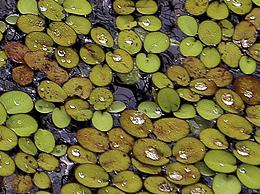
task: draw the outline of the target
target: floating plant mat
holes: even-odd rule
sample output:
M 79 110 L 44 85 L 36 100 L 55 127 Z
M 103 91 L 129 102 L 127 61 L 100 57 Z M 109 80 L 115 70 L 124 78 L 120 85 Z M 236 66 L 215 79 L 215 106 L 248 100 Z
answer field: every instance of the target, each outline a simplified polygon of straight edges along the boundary
M 259 54 L 260 4 L 259 0 L 210 1 L 206 0 L 79 0 L 75 1 L 65 0 L 0 0 L 0 163 L 0 193 L 61 194 L 83 193 L 112 194 L 134 193 L 143 194 L 172 194 L 176 193 L 193 194 L 197 193 L 212 194 L 260 194 L 260 73 Z

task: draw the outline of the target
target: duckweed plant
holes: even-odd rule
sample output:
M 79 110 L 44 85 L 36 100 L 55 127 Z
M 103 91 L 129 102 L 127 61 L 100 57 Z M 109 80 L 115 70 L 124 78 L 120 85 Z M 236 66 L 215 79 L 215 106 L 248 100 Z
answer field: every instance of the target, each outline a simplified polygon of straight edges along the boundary
M 260 0 L 226 0 L 222 1 L 196 0 L 185 0 L 182 5 L 184 10 L 174 22 L 181 34 L 181 41 L 175 40 L 165 28 L 166 24 L 162 16 L 167 1 L 143 0 L 114 0 L 106 9 L 113 13 L 115 31 L 94 17 L 103 2 L 83 0 L 17 0 L 16 10 L 0 22 L 0 38 L 1 42 L 0 61 L 1 71 L 11 71 L 11 83 L 17 86 L 0 93 L 0 167 L 1 185 L 7 193 L 68 194 L 122 194 L 127 193 L 152 194 L 217 194 L 260 193 L 260 82 L 259 78 L 260 46 L 258 34 L 260 29 Z M 166 63 L 163 56 L 175 46 L 177 41 L 179 55 L 172 59 L 173 63 Z M 144 78 L 148 79 L 148 89 L 143 91 L 139 97 L 135 86 L 146 83 L 140 82 Z M 11 41 L 7 37 L 9 28 L 17 31 L 22 37 Z M 124 100 L 124 96 L 130 95 L 132 89 L 134 105 Z M 119 96 L 116 87 L 125 88 Z

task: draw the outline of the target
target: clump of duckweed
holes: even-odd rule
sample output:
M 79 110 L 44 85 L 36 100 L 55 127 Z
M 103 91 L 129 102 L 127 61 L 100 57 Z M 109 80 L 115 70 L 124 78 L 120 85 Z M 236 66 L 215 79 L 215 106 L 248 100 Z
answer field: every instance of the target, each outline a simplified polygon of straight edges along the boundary
M 260 192 L 260 81 L 257 72 L 260 60 L 260 46 L 258 34 L 260 29 L 260 0 L 226 0 L 222 1 L 196 0 L 181 1 L 184 11 L 174 15 L 174 22 L 164 9 L 171 1 L 147 0 L 114 0 L 104 9 L 99 9 L 109 2 L 94 0 L 17 0 L 16 11 L 10 12 L 0 23 L 0 73 L 7 72 L 0 81 L 0 175 L 3 179 L 6 192 L 46 194 L 52 193 L 71 194 L 122 194 L 126 193 L 149 194 L 231 194 Z M 99 14 L 106 14 L 108 9 L 113 17 L 100 20 Z M 167 19 L 177 27 L 178 33 L 168 27 Z M 11 32 L 21 34 L 19 38 L 9 38 Z M 178 55 L 169 55 L 178 44 Z M 9 81 L 15 85 L 9 88 L 5 86 Z M 176 40 L 171 36 L 179 33 Z

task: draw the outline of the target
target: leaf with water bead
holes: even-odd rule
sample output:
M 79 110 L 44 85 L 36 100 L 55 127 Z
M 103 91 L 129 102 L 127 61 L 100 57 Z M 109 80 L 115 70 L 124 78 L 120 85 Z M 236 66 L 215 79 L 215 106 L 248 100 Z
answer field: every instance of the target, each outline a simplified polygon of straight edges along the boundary
M 89 103 L 94 106 L 94 109 L 97 110 L 103 110 L 109 107 L 112 103 L 114 98 L 112 92 L 106 88 L 102 87 L 96 87 L 91 93 L 89 99 Z
M 153 126 L 151 121 L 144 113 L 134 110 L 126 110 L 122 112 L 120 118 L 120 124 L 121 126 L 126 132 L 135 137 L 147 137 L 149 133 L 153 130 Z
M 113 102 L 107 109 L 108 112 L 111 113 L 117 113 L 121 112 L 126 109 L 126 104 L 124 102 L 120 101 L 113 101 Z
M 235 13 L 239 15 L 243 15 L 249 12 L 252 8 L 252 0 L 244 0 L 234 1 L 224 0 L 224 1 L 227 5 L 230 10 Z
M 50 187 L 51 185 L 51 181 L 49 175 L 44 172 L 38 172 L 34 174 L 33 181 L 36 186 L 41 189 L 46 189 Z
M 109 141 L 106 133 L 102 133 L 102 132 L 94 128 L 84 128 L 77 131 L 76 137 L 80 145 L 86 149 L 91 151 L 94 152 L 101 153 L 99 152 L 104 152 L 109 149 Z
M 213 68 L 219 65 L 220 61 L 221 61 L 221 57 L 217 49 L 215 48 L 205 47 L 202 51 L 200 55 L 200 59 L 204 64 L 207 68 Z
M 204 194 L 214 194 L 211 188 L 205 184 L 199 183 L 195 183 L 197 184 L 187 186 L 182 189 L 182 194 L 190 194 L 198 192 L 202 192 L 203 193 L 204 191 Z
M 36 155 L 38 152 L 37 148 L 34 143 L 30 138 L 26 137 L 21 137 L 20 139 L 19 137 L 18 144 L 18 145 L 21 150 L 22 151 L 27 154 L 34 155 Z
M 99 162 L 101 166 L 102 167 L 104 168 L 106 172 L 111 172 L 115 171 L 117 172 L 127 170 L 130 166 L 131 160 L 130 162 L 130 157 L 125 153 L 121 151 L 117 150 L 110 150 L 106 152 L 101 154 L 99 158 Z
M 92 194 L 91 190 L 88 188 L 82 185 L 77 183 L 72 182 L 70 183 L 64 184 L 61 189 L 61 194 L 73 194 L 72 192 L 88 194 Z
M 252 57 L 254 59 L 259 62 L 260 60 L 260 54 L 259 56 L 260 50 L 260 44 L 259 43 L 255 43 L 255 44 L 251 46 L 248 50 L 248 55 Z
M 1 95 L 0 100 L 1 104 L 2 103 L 6 110 L 8 114 L 27 113 L 31 111 L 33 107 L 33 103 L 32 99 L 27 93 L 20 91 L 10 91 Z
M 107 193 L 116 194 L 126 194 L 124 192 L 112 186 L 109 186 L 101 188 L 98 190 L 98 194 L 109 194 Z
M 60 21 L 65 18 L 65 15 L 63 7 L 55 1 L 53 0 L 39 0 L 38 2 L 38 6 L 41 13 L 47 18 L 52 21 Z
M 87 187 L 92 188 L 97 188 L 104 187 L 108 185 L 109 176 L 107 172 L 101 167 L 97 165 L 93 164 L 80 164 L 75 170 L 75 177 L 78 182 Z
M 2 67 L 6 65 L 7 61 L 8 58 L 6 53 L 4 52 L 6 51 L 1 51 L 0 49 L 0 67 Z
M 56 145 L 51 153 L 53 155 L 57 157 L 60 157 L 65 155 L 67 151 L 68 147 L 67 149 L 67 145 L 63 144 L 59 144 L 61 145 Z
M 23 172 L 32 174 L 36 172 L 36 170 L 38 167 L 37 161 L 36 161 L 34 157 L 28 154 L 26 154 L 22 152 L 18 152 L 15 156 L 15 163 L 18 168 L 23 171 Z
M 177 188 L 174 184 L 169 181 L 164 177 L 160 176 L 150 176 L 152 177 L 147 177 L 144 181 L 144 187 L 149 191 L 153 193 L 159 194 L 163 194 L 167 193 L 176 194 L 177 192 Z
M 221 42 L 218 46 L 218 50 L 221 55 L 221 58 L 223 62 L 229 66 L 229 67 L 234 68 L 238 67 L 240 58 L 241 58 L 242 54 L 238 46 L 235 44 L 231 42 Z
M 113 118 L 111 114 L 107 112 L 95 111 L 93 114 L 92 118 L 91 122 L 92 120 L 92 125 L 97 129 L 104 132 L 105 131 L 110 131 L 108 130 L 112 129 L 113 125 Z
M 229 145 L 227 140 L 223 134 L 218 130 L 213 128 L 209 128 L 202 130 L 199 135 L 200 135 L 200 139 L 203 143 L 206 146 L 211 149 L 227 149 Z
M 149 15 L 153 14 L 157 12 L 158 8 L 157 2 L 153 0 L 138 0 L 136 3 L 136 8 L 138 12 L 144 15 Z
M 4 177 L 12 175 L 15 171 L 15 164 L 13 160 L 9 155 L 4 152 L 0 151 L 0 159 L 1 157 L 0 164 L 1 168 L 0 169 L 0 176 L 3 177 Z
M 240 70 L 245 74 L 252 74 L 256 71 L 257 65 L 255 60 L 247 56 L 242 56 L 240 59 L 239 64 Z
M 217 172 L 228 173 L 234 172 L 237 168 L 236 162 L 236 158 L 229 152 L 222 150 L 211 150 L 207 152 L 204 158 L 204 161 L 209 168 Z
M 129 73 L 133 70 L 134 66 L 134 63 L 132 58 L 129 53 L 124 50 L 120 49 L 117 49 L 112 52 L 107 52 L 106 55 L 106 61 L 109 67 L 114 71 L 120 73 Z
M 90 111 L 88 102 L 81 100 L 83 99 L 73 98 L 75 99 L 71 99 L 67 101 L 66 100 L 65 107 L 66 113 L 75 120 L 78 121 L 87 121 L 91 119 L 93 114 L 91 110 Z
M 93 40 L 93 41 L 102 46 L 110 48 L 114 46 L 114 41 L 112 36 L 110 32 L 106 29 L 102 27 L 95 27 L 94 29 L 93 27 L 90 33 L 91 37 Z
M 240 76 L 235 80 L 233 84 L 235 91 L 242 99 L 246 104 L 251 105 L 258 105 L 260 102 L 260 86 L 259 88 L 260 80 L 253 76 Z
M 209 20 L 205 20 L 199 24 L 198 33 L 199 37 L 201 41 L 202 42 L 207 45 L 212 46 L 219 44 L 221 40 L 221 29 L 217 23 L 213 21 Z
M 200 100 L 200 96 L 189 89 L 187 88 L 180 88 L 176 90 L 178 91 L 177 92 L 180 97 L 181 98 L 189 102 L 198 102 Z
M 162 22 L 161 21 L 158 17 L 150 15 L 148 16 L 141 16 L 138 21 L 138 25 L 145 29 L 145 30 L 150 31 L 156 31 L 160 30 L 162 26 Z
M 92 65 L 94 65 L 102 63 L 105 59 L 105 53 L 104 51 L 99 45 L 95 44 L 87 43 L 89 44 L 86 44 L 82 47 L 81 48 L 79 52 L 80 54 L 81 59 L 86 63 Z
M 64 106 L 61 106 L 59 109 L 58 107 L 53 110 L 52 115 L 52 120 L 55 126 L 59 128 L 63 128 L 68 127 L 71 121 L 71 117 L 69 116 L 65 110 Z
M 245 140 L 250 138 L 250 134 L 251 134 L 253 130 L 252 126 L 246 119 L 241 116 L 233 114 L 224 114 L 218 118 L 217 123 L 218 129 L 227 136 L 238 140 Z
M 247 164 L 243 164 L 239 166 L 236 173 L 238 178 L 241 182 L 242 184 L 251 189 L 260 189 L 260 182 L 258 181 L 260 177 L 260 169 L 259 167 Z
M 77 36 L 74 30 L 68 25 L 63 22 L 53 22 L 49 24 L 49 28 L 47 28 L 47 34 L 52 38 L 54 42 L 61 46 L 71 46 L 75 44 Z
M 198 161 L 202 160 L 206 152 L 205 147 L 199 140 L 193 137 L 186 137 L 178 141 L 177 142 L 173 148 L 172 150 L 173 156 L 175 156 L 177 161 L 187 164 L 198 162 Z
M 201 15 L 206 12 L 207 9 L 209 4 L 208 0 L 186 0 L 185 3 L 185 8 L 187 11 L 189 13 L 196 16 Z
M 141 50 L 142 46 L 142 42 L 139 36 L 135 31 L 131 30 L 124 30 L 120 32 L 119 31 L 118 38 L 118 44 L 119 48 L 124 50 L 128 52 L 131 55 L 138 53 Z
M 45 153 L 40 153 L 38 156 L 37 162 L 38 162 L 39 167 L 46 171 L 52 171 L 56 170 L 59 166 L 59 160 L 55 157 L 52 155 Z
M 182 185 L 190 185 L 198 182 L 201 176 L 199 171 L 198 170 L 194 165 L 184 164 L 177 162 L 173 163 L 167 164 L 166 169 L 166 178 L 170 181 L 175 184 Z
M 135 10 L 135 2 L 131 0 L 115 0 L 113 3 L 113 8 L 116 13 L 122 15 L 128 15 L 134 12 Z
M 180 99 L 178 94 L 174 89 L 165 87 L 167 88 L 163 88 L 158 92 L 157 96 L 157 100 L 158 104 L 163 111 L 167 113 L 171 113 L 169 112 L 178 110 L 180 104 Z
M 233 150 L 233 152 L 234 156 L 242 162 L 247 164 L 256 165 L 260 165 L 260 144 L 256 143 L 257 142 L 247 141 L 240 141 L 235 144 L 235 148 L 237 148 Z
M 206 77 L 209 79 L 213 80 L 218 87 L 224 87 L 230 85 L 233 80 L 233 75 L 228 69 L 221 67 L 215 67 L 217 68 L 213 68 L 208 71 Z
M 218 22 L 219 27 L 220 25 L 222 36 L 222 40 L 226 40 L 230 39 L 233 35 L 234 31 L 234 27 L 232 23 L 229 20 L 225 19 Z
M 161 166 L 168 163 L 169 161 L 168 157 L 172 156 L 171 155 L 171 150 L 169 146 L 165 143 L 161 141 L 155 139 L 145 138 L 141 138 L 136 141 L 133 147 L 133 153 L 136 159 L 142 163 L 154 166 Z
M 34 15 L 26 14 L 27 15 L 22 15 L 18 17 L 17 24 L 18 28 L 23 32 L 28 34 L 29 33 L 35 31 L 43 31 L 45 28 L 45 20 L 38 16 Z
M 215 193 L 216 194 L 236 194 L 240 193 L 241 189 L 241 184 L 237 178 L 236 176 L 232 175 L 228 175 L 220 173 L 215 176 L 213 182 L 213 190 Z
M 79 15 L 83 15 L 85 16 L 91 13 L 92 11 L 92 6 L 88 0 L 80 0 L 74 1 L 68 0 L 64 0 L 63 5 L 65 11 L 71 14 Z
M 180 44 L 179 47 L 180 51 L 182 55 L 187 57 L 190 56 L 198 56 L 202 51 L 203 47 L 202 43 L 198 40 L 197 40 L 193 37 L 188 37 L 184 39 L 183 39 Z
M 41 151 L 48 153 L 52 152 L 55 146 L 55 140 L 54 136 L 50 131 L 42 129 L 38 129 L 36 133 L 34 135 L 34 141 L 37 148 Z
M 227 5 L 223 2 L 214 1 L 210 3 L 207 9 L 207 15 L 211 18 L 217 20 L 222 20 L 228 17 L 229 15 L 229 11 Z
M 39 50 L 47 52 L 51 52 L 53 49 L 53 47 L 52 47 L 54 43 L 51 37 L 45 33 L 43 32 L 31 32 L 26 36 L 25 40 L 25 44 L 31 51 L 35 51 Z
M 184 67 L 175 65 L 171 66 L 167 69 L 167 75 L 171 81 L 176 82 L 178 85 L 185 86 L 189 85 L 190 79 L 190 77 L 187 71 Z
M 138 111 L 142 112 L 148 116 L 150 118 L 160 118 L 162 116 L 162 112 L 160 108 L 155 102 L 149 101 L 143 101 L 145 102 L 141 102 L 138 106 Z
M 152 74 L 152 82 L 154 85 L 155 86 L 160 89 L 167 87 L 172 88 L 173 88 L 173 83 L 171 81 L 164 73 L 160 72 L 156 72 Z
M 135 193 L 142 189 L 142 180 L 138 175 L 131 171 L 127 170 L 125 171 L 119 172 L 118 174 L 113 177 L 112 181 L 115 186 L 121 190 L 127 193 Z
M 216 119 L 221 116 L 224 112 L 223 109 L 212 100 L 202 99 L 197 104 L 196 109 L 199 115 L 203 118 L 207 120 L 212 120 Z
M 183 138 L 187 136 L 190 131 L 190 127 L 188 123 L 184 120 L 176 118 L 161 118 L 153 123 L 153 128 L 154 126 L 153 132 L 159 140 L 169 143 L 174 141 L 178 141 L 178 140 Z
M 125 153 L 127 153 L 131 151 L 134 143 L 134 138 L 123 130 L 124 129 L 118 128 L 113 128 L 108 132 L 108 136 L 109 142 L 111 149 L 115 150 L 119 150 Z
M 246 115 L 247 120 L 248 120 L 253 124 L 259 127 L 260 127 L 260 105 L 257 105 L 253 106 L 248 106 L 246 110 L 246 111 L 247 117 Z
M 27 114 L 15 114 L 8 118 L 6 122 L 6 126 L 11 129 L 19 136 L 25 137 L 29 136 L 34 133 L 35 133 L 38 128 L 38 124 L 36 120 L 31 116 Z
M 189 36 L 195 36 L 197 33 L 198 28 L 198 24 L 195 18 L 191 16 L 184 15 L 179 17 L 178 16 L 177 23 L 177 24 L 181 31 L 185 34 Z
M 225 88 L 221 89 L 220 89 L 216 92 L 215 97 L 218 104 L 218 105 L 226 111 L 233 113 L 239 113 L 244 110 L 245 106 L 241 98 L 238 94 L 233 91 L 229 89 L 223 89 Z
M 155 54 L 151 53 L 152 54 L 138 53 L 136 56 L 136 64 L 139 69 L 140 70 L 146 73 L 153 73 L 158 71 L 161 65 L 160 57 Z
M 52 112 L 54 110 L 55 106 L 53 103 L 46 101 L 42 99 L 40 99 L 36 101 L 34 107 L 35 105 L 35 109 L 40 113 L 44 113 L 44 114 Z
M 138 22 L 134 21 L 134 17 L 131 15 L 127 15 L 125 16 L 117 16 L 116 19 L 116 25 L 119 30 L 127 30 L 131 29 L 137 25 L 137 23 Z
M 190 86 L 191 90 L 192 91 L 198 94 L 206 96 L 210 96 L 214 95 L 217 89 L 217 87 L 214 81 L 204 78 L 198 78 L 200 79 L 195 79 L 190 82 Z
M 161 53 L 165 51 L 169 48 L 170 44 L 170 40 L 168 36 L 165 34 L 161 32 L 150 32 L 145 36 L 144 43 L 144 47 L 147 52 L 156 53 Z
M 132 165 L 139 171 L 143 173 L 154 175 L 158 175 L 162 170 L 163 169 L 159 166 L 155 166 L 147 164 L 145 164 L 141 162 L 140 162 L 134 158 L 131 158 Z
M 43 99 L 49 102 L 63 102 L 67 98 L 67 94 L 65 92 L 59 85 L 54 82 L 50 81 L 42 81 L 39 85 L 37 89 L 39 96 Z
M 92 23 L 86 18 L 82 16 L 79 16 L 71 15 L 67 17 L 65 23 L 74 29 L 74 31 L 78 34 L 83 34 L 85 35 L 89 33 L 92 27 Z
M 256 41 L 257 35 L 257 31 L 255 27 L 251 22 L 247 21 L 242 21 L 236 25 L 235 28 L 234 33 L 232 37 L 233 42 L 238 45 L 238 46 L 243 48 L 247 48 L 253 45 Z
M 0 150 L 4 151 L 8 151 L 12 149 L 17 145 L 17 140 L 18 142 L 16 134 L 10 129 L 4 126 L 0 125 Z
M 77 66 L 79 62 L 79 57 L 76 51 L 73 49 L 69 47 L 60 47 L 62 46 L 55 48 L 55 57 L 60 66 L 64 67 L 65 68 L 72 68 Z
M 18 11 L 22 14 L 31 14 L 38 15 L 39 11 L 37 5 L 37 1 L 35 0 L 19 0 L 17 4 L 17 7 Z
M 257 30 L 260 30 L 260 21 L 259 23 L 260 17 L 260 9 L 258 6 L 257 8 L 253 8 L 250 13 L 246 15 L 245 20 L 249 21 L 250 22 L 255 26 Z M 259 5 L 260 5 L 260 1 L 258 0 L 259 1 Z
M 187 119 L 194 118 L 196 115 L 196 110 L 193 105 L 189 104 L 182 104 L 179 109 L 179 110 L 173 113 L 175 117 L 182 119 Z
M 97 158 L 95 154 L 95 153 L 92 152 L 87 150 L 80 146 L 76 145 L 73 145 L 69 147 L 67 151 L 68 158 L 72 161 L 79 164 L 91 163 L 94 164 L 97 162 Z

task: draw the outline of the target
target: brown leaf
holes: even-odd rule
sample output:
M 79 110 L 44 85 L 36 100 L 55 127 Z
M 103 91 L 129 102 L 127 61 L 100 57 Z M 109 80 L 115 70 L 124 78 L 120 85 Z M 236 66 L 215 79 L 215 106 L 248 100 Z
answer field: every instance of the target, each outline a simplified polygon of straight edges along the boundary
M 12 69 L 12 77 L 15 82 L 23 86 L 27 85 L 31 83 L 32 83 L 34 75 L 33 70 L 31 70 L 28 66 L 24 65 L 19 65 L 21 66 L 18 66 Z
M 27 52 L 29 52 L 29 50 L 26 46 L 19 42 L 8 42 L 4 47 L 4 49 L 8 56 L 11 60 L 17 63 L 24 63 L 24 57 Z

